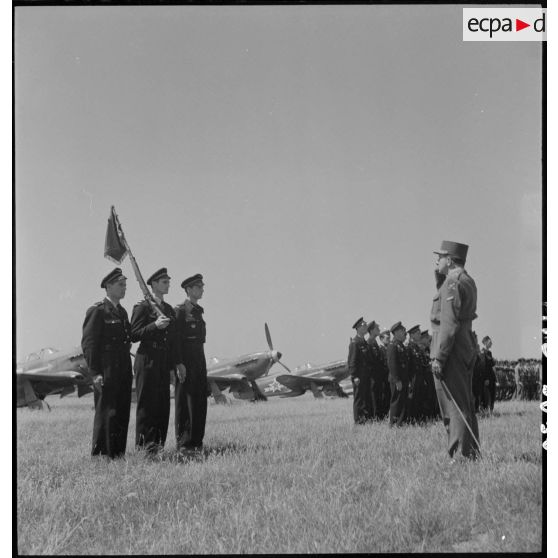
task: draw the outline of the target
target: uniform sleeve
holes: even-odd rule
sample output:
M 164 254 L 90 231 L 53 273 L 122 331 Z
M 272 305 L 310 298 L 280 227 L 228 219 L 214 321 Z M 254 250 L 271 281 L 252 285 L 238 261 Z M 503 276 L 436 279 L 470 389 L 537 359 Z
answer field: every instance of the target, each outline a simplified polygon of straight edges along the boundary
M 354 377 L 356 372 L 356 356 L 357 358 L 356 344 L 352 342 L 350 342 L 349 347 L 348 360 L 348 364 L 349 372 L 351 377 Z
M 101 351 L 101 347 L 102 333 L 104 325 L 103 309 L 99 306 L 93 306 L 87 310 L 85 319 L 83 325 L 83 331 L 81 344 L 85 359 L 91 374 L 94 375 L 102 374 Z
M 449 280 L 442 286 L 440 297 L 441 310 L 439 331 L 438 336 L 438 351 L 435 358 L 440 361 L 443 365 L 446 361 L 453 347 L 455 339 L 456 332 L 459 326 L 459 315 L 461 307 L 461 295 L 459 287 L 459 283 L 453 280 Z
M 389 373 L 391 377 L 391 380 L 396 382 L 400 381 L 399 372 L 398 360 L 397 355 L 397 350 L 395 344 L 390 344 L 387 348 L 387 361 Z
M 178 335 L 179 326 L 177 318 L 177 314 L 173 308 L 169 308 L 169 312 L 171 315 L 171 322 L 170 326 L 173 330 L 170 332 L 170 346 L 172 361 L 175 367 L 176 366 L 183 363 L 183 360 L 181 352 L 181 348 Z
M 131 330 L 132 342 L 135 342 L 149 339 L 151 333 L 157 330 L 155 323 L 151 315 L 150 308 L 146 305 L 141 303 L 134 306 L 131 321 Z

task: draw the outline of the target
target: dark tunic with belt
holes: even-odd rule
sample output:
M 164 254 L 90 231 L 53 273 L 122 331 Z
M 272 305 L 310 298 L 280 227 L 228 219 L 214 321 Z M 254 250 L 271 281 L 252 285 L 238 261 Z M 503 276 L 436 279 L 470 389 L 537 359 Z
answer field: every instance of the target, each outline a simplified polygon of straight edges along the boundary
M 204 345 L 206 338 L 206 324 L 203 318 L 204 309 L 199 305 L 188 300 L 184 303 L 175 307 L 177 335 L 183 362 L 186 368 L 186 380 L 182 383 L 176 381 L 175 394 L 175 432 L 178 450 L 185 448 L 201 448 L 204 439 L 207 411 L 207 397 L 208 391 L 206 362 L 204 350 Z
M 159 304 L 165 315 L 172 320 L 165 329 L 158 329 L 155 324 L 157 314 L 149 302 L 144 300 L 134 306 L 131 322 L 132 342 L 140 341 L 134 364 L 136 379 L 137 406 L 136 411 L 136 447 L 145 449 L 149 452 L 156 452 L 164 447 L 167 434 L 170 410 L 170 384 L 171 372 L 181 361 L 178 345 L 176 341 L 175 315 L 171 306 L 165 302 Z
M 350 341 L 348 357 L 348 366 L 353 385 L 353 412 L 355 424 L 363 424 L 372 418 L 372 405 L 370 388 L 371 386 L 372 362 L 369 347 L 365 339 L 357 335 Z
M 94 390 L 95 413 L 93 429 L 92 455 L 107 455 L 112 458 L 124 455 L 126 447 L 131 401 L 132 369 L 130 354 L 131 341 L 130 324 L 126 310 L 119 303 L 116 307 L 110 300 L 106 299 L 95 304 L 87 310 L 83 326 L 83 333 L 81 345 L 91 375 L 102 375 L 104 384 L 100 391 Z
M 406 348 L 401 341 L 395 339 L 387 346 L 387 356 L 389 372 L 389 380 L 391 389 L 390 412 L 390 424 L 395 424 L 399 427 L 407 416 L 408 409 L 409 377 L 409 356 Z M 396 382 L 402 382 L 402 390 L 397 390 Z

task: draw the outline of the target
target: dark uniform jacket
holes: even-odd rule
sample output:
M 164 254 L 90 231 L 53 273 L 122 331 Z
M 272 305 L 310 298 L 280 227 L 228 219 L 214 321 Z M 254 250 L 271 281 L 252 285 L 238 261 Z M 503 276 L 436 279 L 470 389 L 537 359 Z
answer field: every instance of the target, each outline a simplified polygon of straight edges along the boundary
M 176 323 L 174 310 L 169 304 L 163 301 L 160 306 L 165 315 L 172 320 L 167 327 L 163 329 L 158 329 L 154 323 L 157 318 L 157 314 L 151 305 L 146 299 L 136 304 L 133 309 L 131 326 L 133 342 L 141 341 L 136 354 L 144 354 L 149 355 L 152 359 L 155 355 L 159 355 L 161 350 L 167 351 L 168 359 L 167 365 L 169 369 L 173 368 L 178 364 L 182 362 L 179 347 L 176 338 Z
M 187 300 L 186 302 L 175 307 L 178 339 L 181 345 L 184 343 L 205 343 L 206 339 L 206 324 L 203 318 L 204 308 Z
M 367 341 L 369 346 L 370 356 L 372 368 L 372 378 L 376 381 L 384 379 L 384 377 L 387 377 L 387 373 L 385 373 L 385 357 L 381 349 L 375 339 L 370 339 Z
M 348 367 L 351 378 L 360 378 L 358 379 L 370 378 L 372 373 L 372 358 L 368 344 L 365 339 L 357 335 L 350 340 L 348 359 Z
M 130 356 L 131 338 L 130 323 L 125 309 L 119 304 L 116 308 L 109 299 L 105 299 L 96 303 L 87 310 L 83 326 L 82 348 L 86 362 L 92 375 L 101 375 L 107 379 L 116 373 L 131 374 L 131 363 Z
M 423 371 L 423 361 L 422 352 L 420 347 L 417 343 L 413 341 L 409 341 L 407 348 L 408 353 L 409 357 L 409 377 L 410 381 L 414 380 L 417 374 L 421 375 Z
M 176 306 L 176 320 L 177 338 L 181 354 L 182 361 L 186 367 L 187 373 L 186 384 L 191 387 L 198 387 L 205 393 L 207 390 L 207 372 L 204 348 L 204 344 L 206 340 L 206 323 L 203 318 L 204 308 L 187 300 L 183 304 Z
M 394 339 L 387 347 L 387 357 L 389 372 L 389 382 L 396 382 L 400 381 L 405 384 L 410 381 L 409 372 L 409 358 L 407 350 L 402 342 Z

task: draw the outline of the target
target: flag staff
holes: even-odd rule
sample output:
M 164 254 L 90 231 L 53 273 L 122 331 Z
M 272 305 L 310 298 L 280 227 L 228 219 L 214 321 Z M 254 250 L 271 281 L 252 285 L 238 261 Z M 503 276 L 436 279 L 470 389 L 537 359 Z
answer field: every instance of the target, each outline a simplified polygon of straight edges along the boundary
M 144 280 L 134 256 L 126 239 L 119 219 L 114 206 L 111 206 L 111 212 L 108 221 L 105 243 L 104 257 L 116 263 L 120 264 L 124 259 L 126 255 L 129 255 L 134 273 L 144 297 L 152 306 L 159 317 L 167 317 L 157 303 Z

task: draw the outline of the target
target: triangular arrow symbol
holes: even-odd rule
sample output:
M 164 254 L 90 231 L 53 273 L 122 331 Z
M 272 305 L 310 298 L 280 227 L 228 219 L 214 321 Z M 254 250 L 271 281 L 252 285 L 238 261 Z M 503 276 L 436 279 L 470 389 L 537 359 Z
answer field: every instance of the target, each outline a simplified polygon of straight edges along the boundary
M 526 27 L 530 27 L 530 24 L 527 23 L 521 20 L 516 18 L 516 31 L 519 31 L 526 28 Z

